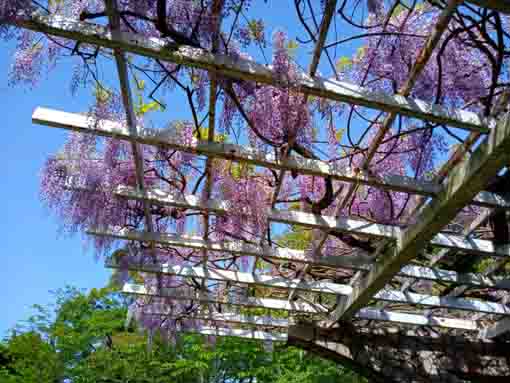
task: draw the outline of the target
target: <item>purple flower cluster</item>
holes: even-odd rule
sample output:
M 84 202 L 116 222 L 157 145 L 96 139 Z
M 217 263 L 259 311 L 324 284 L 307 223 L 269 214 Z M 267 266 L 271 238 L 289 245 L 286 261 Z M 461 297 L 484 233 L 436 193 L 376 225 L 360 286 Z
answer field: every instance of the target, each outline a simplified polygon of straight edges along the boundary
M 440 10 L 425 5 L 418 7 L 410 14 L 405 11 L 396 12 L 387 27 L 386 32 L 395 33 L 390 35 L 368 37 L 365 46 L 359 50 L 353 61 L 354 65 L 347 68 L 347 79 L 359 82 L 368 71 L 370 87 L 392 94 L 403 86 L 409 77 L 410 71 L 439 17 Z M 454 21 L 451 27 L 454 31 L 444 35 L 422 73 L 418 78 L 412 92 L 413 97 L 430 102 L 434 102 L 453 107 L 462 106 L 487 95 L 489 85 L 491 81 L 491 65 L 483 51 L 464 42 L 470 37 L 466 32 L 462 32 L 463 27 Z M 371 29 L 371 33 L 383 32 L 382 26 L 376 25 Z
M 279 88 L 271 86 L 261 86 L 256 88 L 253 96 L 246 100 L 249 118 L 256 132 L 251 131 L 252 142 L 258 145 L 270 143 L 275 146 L 280 146 L 289 142 L 294 142 L 306 147 L 310 146 L 313 135 L 312 130 L 312 116 L 304 95 L 298 92 L 291 87 L 285 88 Z M 273 70 L 275 74 L 282 82 L 292 84 L 298 74 L 298 69 L 290 56 L 287 46 L 287 36 L 282 32 L 276 32 L 273 37 Z
M 214 236 L 218 239 L 222 239 L 226 236 L 232 235 L 250 240 L 255 240 L 264 234 L 267 227 L 267 215 L 272 193 L 272 189 L 269 185 L 267 175 L 261 174 L 256 174 L 248 169 L 246 171 L 231 167 L 224 161 L 222 167 L 215 164 L 214 188 L 213 192 L 214 198 L 225 200 L 229 202 L 228 214 L 215 217 L 213 221 Z

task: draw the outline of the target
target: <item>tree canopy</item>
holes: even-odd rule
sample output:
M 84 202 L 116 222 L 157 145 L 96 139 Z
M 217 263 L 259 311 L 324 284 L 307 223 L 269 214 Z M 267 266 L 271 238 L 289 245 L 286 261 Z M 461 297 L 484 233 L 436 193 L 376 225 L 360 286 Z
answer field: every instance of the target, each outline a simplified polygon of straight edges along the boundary
M 180 383 L 253 383 L 257 382 L 286 383 L 347 383 L 361 382 L 355 375 L 344 368 L 295 348 L 281 345 L 274 350 L 266 350 L 261 342 L 232 338 L 220 338 L 211 343 L 199 335 L 184 335 L 178 338 L 175 344 L 170 344 L 156 335 L 149 344 L 146 333 L 134 324 L 126 329 L 124 325 L 128 302 L 113 288 L 92 289 L 89 293 L 70 286 L 55 292 L 55 304 L 47 307 L 34 304 L 35 314 L 21 324 L 0 343 L 0 382 L 5 383 L 129 383 Z

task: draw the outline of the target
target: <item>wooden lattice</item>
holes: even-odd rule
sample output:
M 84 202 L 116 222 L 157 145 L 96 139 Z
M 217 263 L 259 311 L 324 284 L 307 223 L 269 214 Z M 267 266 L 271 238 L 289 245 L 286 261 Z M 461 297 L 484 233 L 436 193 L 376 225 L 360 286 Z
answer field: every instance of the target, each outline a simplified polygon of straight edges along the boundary
M 31 118 L 38 124 L 128 141 L 134 154 L 138 187 L 118 185 L 116 197 L 142 202 L 146 221 L 145 231 L 111 228 L 90 228 L 89 234 L 148 244 L 153 250 L 158 246 L 194 249 L 201 252 L 203 261 L 191 266 L 139 263 L 121 265 L 115 257 L 107 261 L 107 267 L 200 280 L 200 287 L 186 292 L 127 283 L 123 289 L 126 294 L 198 302 L 198 308 L 188 316 L 204 326 L 181 329 L 204 334 L 288 342 L 351 365 L 375 381 L 461 381 L 465 379 L 502 379 L 510 374 L 508 343 L 504 336 L 510 331 L 509 280 L 493 275 L 510 256 L 510 246 L 496 246 L 491 240 L 476 238 L 472 234 L 495 211 L 510 209 L 510 199 L 485 190 L 488 184 L 510 161 L 510 117 L 506 114 L 495 119 L 464 110 L 453 110 L 407 97 L 447 28 L 450 20 L 463 1 L 449 0 L 400 94 L 388 95 L 317 75 L 318 65 L 337 4 L 336 0 L 327 1 L 308 74 L 302 73 L 298 80 L 289 82 L 273 73 L 271 68 L 243 58 L 236 59 L 194 47 L 168 44 L 166 40 L 146 37 L 119 30 L 120 21 L 115 0 L 107 3 L 109 27 L 55 16 L 30 15 L 15 21 L 20 27 L 113 50 L 126 114 L 126 124 L 109 121 L 94 121 L 88 116 L 38 107 Z M 281 153 L 267 153 L 242 145 L 214 142 L 216 97 L 219 77 L 291 88 L 304 94 L 376 109 L 387 113 L 360 169 L 339 168 L 325 161 Z M 138 129 L 130 88 L 126 53 L 206 70 L 210 73 L 209 134 L 207 140 L 186 143 L 175 139 L 164 130 Z M 306 251 L 279 247 L 266 241 L 256 244 L 239 241 L 213 241 L 208 238 L 209 216 L 226 214 L 230 202 L 210 198 L 213 179 L 209 170 L 215 158 L 273 169 L 279 175 L 268 220 L 314 229 L 313 249 Z M 378 146 L 399 114 L 466 130 L 471 133 L 432 180 L 426 181 L 398 175 L 373 178 L 367 170 Z M 141 145 L 158 146 L 207 157 L 205 197 L 172 194 L 145 185 Z M 278 209 L 276 201 L 283 179 L 288 172 L 331 178 L 351 185 L 339 195 L 342 200 L 335 215 L 326 216 L 303 211 Z M 398 226 L 338 215 L 360 185 L 413 194 L 420 202 L 409 225 Z M 202 237 L 155 232 L 150 206 L 169 206 L 202 212 L 205 231 Z M 210 252 L 253 257 L 281 264 L 296 264 L 300 272 L 291 278 L 263 274 L 255 266 L 251 272 L 242 272 L 207 261 Z M 318 256 L 331 232 L 346 233 L 377 240 L 374 253 L 364 251 L 342 256 Z M 477 274 L 436 267 L 436 263 L 457 253 L 497 258 L 496 266 Z M 214 281 L 241 288 L 270 289 L 270 297 L 253 293 L 234 297 L 209 294 L 206 281 Z M 478 218 L 458 231 L 444 230 L 467 205 L 487 208 Z M 469 288 L 500 290 L 503 297 L 499 302 L 460 297 Z M 451 287 L 446 294 L 412 292 L 412 286 L 421 279 Z M 510 2 L 502 0 L 470 0 L 472 4 L 504 13 L 510 13 Z M 333 282 L 337 270 L 356 270 L 352 283 Z M 428 266 L 412 262 L 429 247 L 442 249 L 431 256 Z M 183 314 L 175 315 L 169 307 L 150 314 L 180 321 Z M 235 308 L 265 308 L 267 315 L 254 315 Z M 323 279 L 311 278 L 311 271 L 318 268 L 325 270 Z M 288 312 L 283 317 L 270 315 L 272 310 Z M 398 287 L 390 287 L 396 277 L 401 282 Z M 326 296 L 326 305 L 316 296 Z M 469 152 L 480 137 L 482 141 Z

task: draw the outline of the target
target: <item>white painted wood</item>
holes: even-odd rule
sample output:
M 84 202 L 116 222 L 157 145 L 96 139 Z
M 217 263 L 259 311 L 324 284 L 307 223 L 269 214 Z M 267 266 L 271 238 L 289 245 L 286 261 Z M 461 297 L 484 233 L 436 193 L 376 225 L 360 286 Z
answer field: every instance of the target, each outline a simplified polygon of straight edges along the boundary
M 274 261 L 283 262 L 298 262 L 331 267 L 335 268 L 366 269 L 367 265 L 372 261 L 370 257 L 361 255 L 336 257 L 330 256 L 313 258 L 308 252 L 286 248 L 273 248 L 266 246 L 259 246 L 243 243 L 239 241 L 225 241 L 219 242 L 205 241 L 200 237 L 195 237 L 179 236 L 170 234 L 141 232 L 123 229 L 119 230 L 93 230 L 91 229 L 86 232 L 91 235 L 104 236 L 125 240 L 129 240 L 147 242 L 153 241 L 164 245 L 202 250 L 215 251 L 227 253 L 239 256 L 246 255 L 270 259 Z
M 248 273 L 208 268 L 207 269 L 196 267 L 160 265 L 139 265 L 131 264 L 126 266 L 128 270 L 167 274 L 183 277 L 190 277 L 236 283 L 288 289 L 294 289 L 311 292 L 341 295 L 348 295 L 353 291 L 351 286 L 318 281 L 310 282 L 263 275 L 253 275 Z M 407 292 L 402 292 L 398 290 L 383 290 L 375 295 L 374 299 L 395 303 L 403 303 L 411 305 L 415 305 L 471 311 L 493 314 L 506 315 L 510 314 L 510 308 L 503 304 L 470 299 L 434 296 Z M 121 267 L 111 261 L 106 263 L 106 267 L 115 268 Z
M 451 249 L 453 250 L 476 254 L 499 257 L 506 257 L 510 256 L 510 246 L 495 246 L 492 241 L 464 237 L 462 236 L 445 233 L 439 233 L 432 239 L 430 243 L 438 247 Z
M 336 218 L 329 216 L 321 216 L 306 212 L 272 209 L 268 214 L 268 219 L 278 222 L 309 227 L 329 231 L 336 231 L 384 238 L 397 239 L 401 234 L 401 228 L 394 226 L 374 223 L 358 218 L 354 219 L 342 217 Z M 190 195 L 176 196 L 157 189 L 149 190 L 145 194 L 125 186 L 120 186 L 117 190 L 116 194 L 123 197 L 141 200 L 148 200 L 152 203 L 207 211 L 219 214 L 225 213 L 229 207 L 228 201 L 214 200 L 203 203 L 198 197 Z M 502 257 L 510 257 L 510 246 L 494 246 L 493 241 L 467 238 L 463 236 L 446 233 L 439 233 L 429 242 L 434 246 L 462 251 L 475 254 Z
M 192 300 L 207 303 L 219 303 L 228 305 L 279 310 L 311 314 L 322 314 L 326 313 L 326 309 L 320 305 L 314 305 L 302 302 L 289 302 L 285 300 L 270 298 L 244 297 L 218 297 L 217 295 L 200 291 L 192 294 L 175 289 L 164 288 L 159 291 L 155 289 L 136 284 L 126 283 L 123 287 L 123 293 L 137 295 L 156 296 L 179 300 Z
M 375 237 L 396 238 L 400 235 L 401 231 L 400 227 L 375 223 L 356 218 L 357 219 L 342 217 L 336 218 L 332 216 L 317 215 L 310 213 L 300 211 L 282 210 L 278 210 L 274 209 L 269 213 L 268 218 L 272 221 L 289 224 L 293 224 L 330 231 L 334 231 L 341 232 L 364 235 Z
M 402 268 L 416 257 L 419 251 L 432 241 L 435 245 L 448 246 L 453 243 L 456 248 L 469 247 L 469 251 L 474 251 L 487 254 L 488 247 L 492 256 L 502 251 L 496 248 L 489 242 L 479 242 L 462 239 L 462 243 L 458 240 L 440 233 L 443 227 L 449 223 L 488 183 L 503 168 L 510 162 L 510 118 L 508 114 L 502 117 L 490 134 L 477 148 L 471 156 L 465 156 L 463 161 L 456 165 L 451 174 L 446 180 L 444 191 L 426 206 L 416 219 L 417 223 L 409 227 L 396 242 L 394 246 L 390 246 L 383 249 L 375 264 L 359 284 L 350 296 L 340 302 L 332 317 L 333 320 L 346 320 L 370 302 L 374 296 L 381 290 L 399 273 Z M 504 253 L 509 251 L 505 249 Z
M 338 285 L 326 282 L 308 283 L 303 282 L 299 283 L 299 280 L 291 280 L 262 275 L 256 276 L 246 273 L 207 268 L 205 271 L 203 268 L 193 267 L 159 265 L 155 266 L 147 265 L 136 267 L 133 265 L 127 269 L 138 271 L 143 271 L 175 275 L 182 277 L 191 277 L 252 285 L 258 285 L 270 287 L 278 287 L 288 289 L 297 288 L 303 291 L 344 295 L 349 295 L 352 291 L 352 287 L 344 285 Z M 408 292 L 404 293 L 398 290 L 383 290 L 374 295 L 374 299 L 395 303 L 403 303 L 411 305 L 417 305 L 429 307 L 437 307 L 502 315 L 506 315 L 510 314 L 510 308 L 502 304 L 471 299 L 444 297 L 412 293 Z M 110 264 L 107 266 L 111 267 L 114 265 Z
M 280 300 L 267 298 L 239 297 L 235 302 L 231 299 L 227 300 L 223 297 L 218 298 L 212 295 L 198 294 L 195 295 L 185 294 L 174 289 L 165 289 L 161 293 L 157 293 L 153 290 L 147 289 L 144 286 L 126 283 L 123 288 L 123 293 L 138 295 L 163 296 L 179 300 L 192 300 L 204 302 L 230 304 L 243 307 L 247 307 L 273 309 L 289 311 L 293 313 L 326 314 L 326 309 L 319 307 L 312 307 L 295 306 L 289 307 L 290 303 L 284 300 Z M 356 319 L 385 321 L 406 324 L 414 326 L 429 326 L 447 328 L 454 328 L 475 331 L 479 329 L 475 321 L 461 319 L 432 316 L 426 316 L 418 314 L 396 312 L 367 308 L 363 308 L 356 315 Z M 153 312 L 153 314 L 161 315 L 165 315 L 165 312 Z
M 247 339 L 268 341 L 273 342 L 287 342 L 287 334 L 278 332 L 268 332 L 252 329 L 237 329 L 206 326 L 202 327 L 190 328 L 186 327 L 177 331 L 182 332 L 195 333 L 203 335 L 226 337 L 235 337 Z
M 503 315 L 510 315 L 510 309 L 507 305 L 491 302 L 472 299 L 459 298 L 449 297 L 435 296 L 405 292 L 405 293 L 398 290 L 382 290 L 375 294 L 373 298 L 387 302 L 434 307 L 438 307 L 450 309 L 469 311 L 492 314 Z
M 392 322 L 415 326 L 424 326 L 448 328 L 459 329 L 470 331 L 478 331 L 479 327 L 476 321 L 466 319 L 462 319 L 439 317 L 432 315 L 428 316 L 417 314 L 375 309 L 369 308 L 364 308 L 355 316 L 359 319 L 364 320 L 371 320 Z M 277 327 L 288 328 L 290 324 L 288 319 L 284 319 L 265 316 L 250 316 L 233 313 L 224 312 L 222 313 L 201 313 L 193 314 L 189 319 L 196 319 L 238 324 L 243 324 L 261 327 Z M 149 314 L 158 315 L 170 315 L 177 319 L 178 315 L 165 314 L 164 312 L 152 312 Z
M 412 178 L 398 175 L 387 175 L 380 178 L 369 177 L 363 172 L 357 174 L 350 169 L 340 168 L 322 161 L 293 156 L 288 157 L 284 160 L 277 158 L 271 153 L 266 153 L 244 146 L 232 144 L 203 141 L 197 141 L 192 145 L 188 145 L 176 139 L 164 131 L 147 128 L 138 128 L 138 135 L 134 138 L 122 124 L 112 121 L 95 121 L 83 115 L 39 107 L 32 114 L 32 122 L 51 127 L 60 128 L 103 136 L 135 141 L 144 144 L 169 147 L 173 149 L 190 153 L 249 163 L 260 166 L 276 169 L 297 171 L 302 174 L 322 176 L 330 176 L 334 179 L 341 181 L 373 186 L 387 190 L 406 192 L 430 196 L 437 195 L 441 189 L 440 185 L 432 182 L 418 181 Z M 510 203 L 509 199 L 487 192 L 481 192 L 473 199 L 472 204 L 477 206 L 510 209 Z
M 33 15 L 24 19 L 17 20 L 16 24 L 21 27 L 32 30 L 113 49 L 119 48 L 126 52 L 212 71 L 222 76 L 284 87 L 292 87 L 302 92 L 324 98 L 391 112 L 395 112 L 417 118 L 475 131 L 488 132 L 491 123 L 475 113 L 463 110 L 450 110 L 445 107 L 406 97 L 375 92 L 352 84 L 319 77 L 311 77 L 302 73 L 297 80 L 290 82 L 288 78 L 276 74 L 268 67 L 247 59 L 235 58 L 220 54 L 214 54 L 205 50 L 171 43 L 159 38 L 150 38 L 124 31 L 121 35 L 114 35 L 106 28 L 97 24 L 76 21 L 60 16 L 49 16 Z
M 426 267 L 415 265 L 405 265 L 398 275 L 401 276 L 434 281 L 445 283 L 452 283 L 462 285 L 467 285 L 472 287 L 501 289 L 506 290 L 510 290 L 510 280 L 499 278 L 486 276 L 482 274 L 470 273 L 459 273 L 455 271 L 436 268 Z
M 164 312 L 151 312 L 143 313 L 148 315 L 167 316 L 173 319 L 189 319 L 194 320 L 194 319 L 206 321 L 248 325 L 260 327 L 266 327 L 289 328 L 289 320 L 287 319 L 268 316 L 246 315 L 230 312 L 220 312 L 222 313 L 214 312 L 211 313 L 207 312 L 198 312 L 185 316 L 173 314 L 167 314 Z
M 167 234 L 142 232 L 126 230 L 111 231 L 101 230 L 88 230 L 89 235 L 104 236 L 125 240 L 130 240 L 146 242 L 153 241 L 164 245 L 202 250 L 226 252 L 235 255 L 247 255 L 265 258 L 280 262 L 295 262 L 308 264 L 314 266 L 325 266 L 335 268 L 343 268 L 368 271 L 372 261 L 371 257 L 361 254 L 353 256 L 334 256 L 312 257 L 309 252 L 285 248 L 276 248 L 263 247 L 235 242 L 217 242 L 205 241 L 199 237 L 190 237 Z M 510 290 L 510 280 L 469 273 L 464 274 L 449 270 L 412 265 L 406 265 L 399 271 L 398 276 L 436 281 L 443 283 L 450 283 L 459 284 L 482 288 L 493 288 Z
M 483 192 L 478 193 L 474 199 L 473 198 L 472 204 L 482 207 L 493 208 L 497 207 L 506 209 L 510 208 L 510 197 L 507 195 L 503 196 L 493 193 L 485 191 L 481 191 Z
M 470 331 L 477 331 L 479 327 L 476 321 L 471 320 L 442 317 L 438 317 L 433 315 L 425 315 L 390 311 L 386 310 L 380 310 L 368 308 L 363 308 L 354 316 L 359 319 L 385 321 L 418 326 L 426 326 L 459 329 Z
M 345 218 L 344 217 L 336 218 L 329 216 L 321 216 L 300 211 L 294 211 L 273 209 L 268 212 L 268 219 L 272 221 L 290 224 L 294 224 L 333 231 L 338 231 L 372 236 L 377 237 L 395 237 L 400 234 L 400 230 L 397 226 L 384 225 L 370 222 L 359 219 Z M 229 201 L 215 200 L 203 203 L 198 197 L 191 195 L 177 196 L 166 193 L 160 190 L 149 190 L 145 195 L 131 188 L 124 186 L 120 186 L 117 190 L 116 194 L 120 196 L 140 200 L 148 200 L 153 203 L 214 212 L 220 214 L 227 212 L 229 208 Z
M 296 279 L 289 279 L 282 277 L 267 275 L 256 275 L 249 273 L 219 269 L 183 266 L 173 266 L 166 264 L 155 265 L 151 264 L 140 265 L 132 263 L 124 266 L 129 270 L 172 275 L 183 277 L 192 277 L 212 280 L 225 281 L 250 285 L 270 287 L 284 289 L 295 289 L 310 292 L 340 295 L 348 295 L 353 291 L 351 286 L 327 282 L 317 281 L 309 282 Z M 120 265 L 111 260 L 106 262 L 106 267 L 119 269 Z
M 298 171 L 303 174 L 322 176 L 330 176 L 334 179 L 347 182 L 358 182 L 362 184 L 377 186 L 384 189 L 429 195 L 437 194 L 440 190 L 440 185 L 423 181 L 417 181 L 410 177 L 395 175 L 388 175 L 380 178 L 370 177 L 362 174 L 358 175 L 350 169 L 341 168 L 337 165 L 327 163 L 323 161 L 294 156 L 290 156 L 284 159 L 275 157 L 273 153 L 266 153 L 247 146 L 242 146 L 233 144 L 203 141 L 197 141 L 190 145 L 178 140 L 166 131 L 147 128 L 139 128 L 137 137 L 130 136 L 129 131 L 122 124 L 112 121 L 94 121 L 86 116 L 39 107 L 32 114 L 32 122 L 50 127 L 61 128 L 86 133 L 90 133 L 102 136 L 111 137 L 127 140 L 135 140 L 139 143 L 166 147 L 185 152 L 243 162 L 275 169 Z

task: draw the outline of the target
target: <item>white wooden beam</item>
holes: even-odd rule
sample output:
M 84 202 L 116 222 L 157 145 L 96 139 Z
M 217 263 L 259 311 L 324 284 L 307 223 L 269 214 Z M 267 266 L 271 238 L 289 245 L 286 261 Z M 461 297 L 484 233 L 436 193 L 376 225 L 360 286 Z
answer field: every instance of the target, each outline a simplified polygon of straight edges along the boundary
M 489 192 L 483 191 L 476 195 L 472 202 L 472 204 L 477 206 L 489 208 L 495 208 L 497 207 L 505 209 L 510 209 L 510 197 L 508 194 L 504 196 Z
M 180 291 L 174 288 L 163 288 L 158 291 L 152 288 L 148 288 L 142 285 L 127 283 L 123 286 L 123 293 L 130 294 L 163 297 L 178 300 L 191 300 L 206 303 L 216 303 L 235 306 L 258 308 L 264 308 L 274 310 L 279 310 L 310 314 L 324 314 L 328 311 L 322 306 L 301 302 L 289 302 L 285 300 L 270 298 L 244 297 L 227 297 L 223 296 L 219 297 L 215 294 L 207 293 L 200 291 L 193 294 L 186 292 Z
M 374 299 L 387 302 L 428 307 L 436 307 L 500 315 L 510 315 L 510 308 L 503 304 L 472 299 L 468 299 L 448 297 L 444 297 L 412 293 L 408 292 L 404 293 L 398 290 L 383 290 L 374 295 Z M 208 268 L 206 272 L 201 268 L 184 267 L 180 266 L 169 267 L 165 265 L 155 267 L 145 266 L 138 267 L 132 266 L 127 268 L 132 270 L 175 275 L 182 277 L 194 277 L 219 281 L 271 287 L 278 287 L 290 289 L 297 285 L 296 281 L 280 278 L 279 282 L 275 277 L 261 276 L 253 276 L 248 273 L 235 272 L 223 270 L 216 270 Z M 323 282 L 317 282 L 316 286 L 301 284 L 299 289 L 303 291 L 322 293 L 328 293 L 342 295 L 348 295 L 352 289 L 350 286 L 339 285 L 333 286 L 334 284 Z
M 464 237 L 460 235 L 456 235 L 447 233 L 439 233 L 430 240 L 430 244 L 437 247 L 450 249 L 463 252 L 487 256 L 500 257 L 510 257 L 510 246 L 507 245 L 503 246 L 495 246 L 492 241 Z M 413 229 L 412 225 L 408 230 Z
M 344 218 L 335 218 L 331 216 L 325 216 L 299 211 L 273 209 L 268 212 L 268 219 L 272 221 L 277 222 L 335 231 L 359 234 L 376 237 L 386 237 L 393 238 L 400 234 L 400 228 L 393 226 L 374 223 L 360 219 Z M 174 206 L 184 208 L 201 210 L 213 212 L 217 214 L 223 214 L 228 212 L 229 206 L 228 201 L 218 200 L 209 200 L 203 203 L 199 197 L 191 195 L 176 196 L 157 189 L 153 189 L 145 193 L 141 193 L 129 187 L 121 186 L 117 189 L 116 194 L 123 197 L 145 201 L 147 200 L 154 204 Z
M 455 167 L 453 172 L 447 179 L 444 191 L 425 208 L 416 220 L 416 224 L 408 228 L 397 240 L 396 245 L 392 245 L 384 249 L 371 269 L 355 289 L 353 294 L 341 302 L 333 316 L 333 320 L 346 319 L 368 304 L 374 295 L 383 288 L 407 264 L 432 240 L 437 239 L 439 231 L 454 218 L 462 208 L 466 206 L 510 160 L 510 123 L 508 113 L 498 123 L 496 127 L 474 152 L 471 156 L 466 158 Z M 451 237 L 447 238 L 439 234 L 439 242 L 451 242 Z
M 287 342 L 287 334 L 279 332 L 270 332 L 253 329 L 237 329 L 207 326 L 200 326 L 198 327 L 183 328 L 177 331 L 180 332 L 194 333 L 202 335 L 226 337 L 235 337 L 254 340 L 260 340 L 274 342 Z
M 402 303 L 412 305 L 417 305 L 427 307 L 439 307 L 449 309 L 468 311 L 500 315 L 510 315 L 510 307 L 506 305 L 493 302 L 484 301 L 473 299 L 458 298 L 426 295 L 407 292 L 402 292 L 398 290 L 391 290 L 382 290 L 374 295 L 374 299 L 394 303 Z
M 295 289 L 303 291 L 328 294 L 341 295 L 349 295 L 352 291 L 352 286 L 320 281 L 312 281 L 310 282 L 276 276 L 266 275 L 255 275 L 250 273 L 219 269 L 184 266 L 173 266 L 166 264 L 144 264 L 130 263 L 122 266 L 112 260 L 105 262 L 106 267 L 115 269 L 124 268 L 134 271 L 140 271 L 152 273 L 174 275 L 181 277 L 191 277 L 211 280 L 224 281 L 249 285 L 260 286 L 290 290 Z
M 370 177 L 362 172 L 358 174 L 350 169 L 340 168 L 322 161 L 293 156 L 283 159 L 277 158 L 273 155 L 244 146 L 232 144 L 203 141 L 197 141 L 192 145 L 186 144 L 170 135 L 166 131 L 147 128 L 140 129 L 135 139 L 124 126 L 113 121 L 95 121 L 83 115 L 39 107 L 33 113 L 32 122 L 50 127 L 59 128 L 102 136 L 135 141 L 142 144 L 167 147 L 180 151 L 252 164 L 275 169 L 295 171 L 303 174 L 329 177 L 341 181 L 372 186 L 386 190 L 406 192 L 429 196 L 437 195 L 441 190 L 441 185 L 431 182 L 414 180 L 413 178 L 399 175 L 387 175 L 380 177 Z M 477 206 L 510 209 L 510 199 L 488 192 L 481 192 L 473 199 L 472 204 Z
M 236 306 L 258 308 L 272 309 L 289 311 L 293 313 L 326 314 L 326 309 L 319 307 L 303 306 L 299 306 L 294 303 L 282 300 L 267 298 L 241 297 L 234 300 L 223 297 L 219 298 L 213 295 L 183 293 L 173 289 L 165 289 L 161 292 L 157 292 L 152 289 L 148 289 L 141 285 L 126 283 L 123 288 L 123 292 L 127 294 L 155 296 L 161 296 L 179 300 L 188 300 L 204 302 L 228 304 Z M 452 328 L 473 331 L 480 329 L 475 321 L 462 319 L 439 317 L 431 315 L 427 316 L 417 314 L 396 312 L 369 308 L 365 308 L 356 313 L 356 318 L 362 320 L 372 320 L 385 321 L 406 324 L 414 326 L 426 326 L 446 328 Z M 165 315 L 165 312 L 154 312 L 152 314 Z
M 297 289 L 302 291 L 340 295 L 348 295 L 353 291 L 351 286 L 318 281 L 314 282 L 308 282 L 264 275 L 255 275 L 248 273 L 208 268 L 180 266 L 158 265 L 143 265 L 129 264 L 125 266 L 129 270 L 161 274 L 175 275 L 181 277 L 189 277 L 226 282 L 287 289 Z M 373 299 L 394 303 L 400 303 L 430 307 L 436 307 L 477 312 L 501 315 L 510 315 L 510 308 L 503 304 L 472 299 L 468 299 L 436 296 L 404 292 L 397 290 L 385 290 L 377 293 Z M 107 262 L 107 267 L 116 268 L 121 267 L 113 262 Z
M 277 158 L 273 154 L 267 153 L 245 146 L 225 143 L 202 141 L 195 140 L 193 144 L 187 144 L 171 135 L 168 131 L 145 128 L 140 128 L 136 138 L 132 137 L 126 127 L 113 121 L 95 121 L 83 115 L 39 107 L 33 112 L 32 119 L 34 123 L 56 128 L 61 128 L 74 131 L 127 140 L 134 140 L 142 144 L 167 147 L 172 149 L 194 154 L 242 162 L 275 169 L 297 171 L 304 174 L 328 177 L 345 182 L 354 182 L 379 187 L 383 189 L 428 195 L 436 195 L 440 190 L 440 185 L 424 181 L 417 181 L 410 177 L 395 175 L 388 175 L 378 178 L 359 175 L 349 169 L 330 164 L 323 161 L 291 156 L 285 159 Z
M 200 320 L 235 324 L 255 326 L 258 327 L 268 327 L 289 328 L 289 320 L 284 318 L 278 318 L 270 316 L 244 315 L 232 312 L 207 312 L 201 311 L 194 313 L 185 316 L 173 313 L 166 313 L 163 311 L 154 311 L 153 310 L 146 312 L 142 312 L 146 315 L 165 316 L 174 319 L 183 319 Z
M 220 242 L 206 241 L 199 237 L 190 237 L 159 233 L 151 233 L 128 230 L 94 230 L 90 229 L 87 233 L 91 235 L 112 237 L 117 239 L 147 242 L 153 241 L 162 245 L 180 247 L 202 250 L 205 248 L 209 251 L 214 251 L 227 253 L 239 256 L 254 256 L 273 260 L 279 262 L 297 262 L 335 268 L 366 269 L 368 263 L 372 261 L 371 257 L 362 255 L 350 256 L 328 256 L 313 258 L 308 252 L 304 251 L 286 248 L 272 248 L 268 246 L 260 246 L 244 243 L 240 241 L 224 241 Z
M 400 276 L 444 283 L 450 283 L 462 285 L 467 285 L 471 287 L 482 288 L 490 288 L 506 290 L 510 290 L 510 280 L 502 278 L 484 276 L 483 274 L 469 273 L 459 273 L 455 271 L 414 265 L 407 265 L 402 268 L 398 274 Z
M 18 26 L 35 31 L 113 49 L 119 48 L 126 52 L 212 71 L 222 76 L 283 87 L 291 87 L 310 95 L 391 112 L 395 112 L 412 117 L 475 131 L 488 132 L 492 123 L 476 113 L 463 110 L 451 110 L 442 106 L 400 96 L 371 91 L 353 84 L 322 78 L 318 76 L 312 77 L 302 73 L 297 80 L 290 82 L 286 77 L 278 76 L 268 67 L 247 59 L 230 57 L 226 55 L 212 53 L 205 50 L 171 43 L 163 39 L 146 37 L 129 32 L 124 32 L 120 35 L 114 35 L 104 26 L 87 22 L 82 22 L 59 16 L 49 16 L 34 15 L 16 20 Z
M 382 238 L 396 239 L 400 236 L 401 231 L 400 227 L 374 223 L 358 218 L 352 218 L 325 216 L 299 211 L 273 209 L 268 212 L 268 219 L 275 222 L 297 225 L 331 231 L 343 232 Z M 116 192 L 119 196 L 143 201 L 147 200 L 154 204 L 173 206 L 183 208 L 210 211 L 217 214 L 227 213 L 229 205 L 228 201 L 214 200 L 203 202 L 197 197 L 192 195 L 186 195 L 178 196 L 156 189 L 147 190 L 146 193 L 140 193 L 132 188 L 120 185 Z M 433 246 L 467 252 L 475 254 L 500 257 L 510 257 L 510 246 L 495 247 L 492 241 L 467 238 L 463 236 L 446 233 L 438 233 L 430 242 Z
M 367 320 L 383 321 L 418 326 L 422 326 L 450 328 L 472 331 L 478 331 L 480 328 L 476 321 L 463 319 L 449 318 L 408 313 L 367 308 L 361 310 L 357 315 L 357 319 Z M 266 316 L 258 316 L 244 315 L 230 312 L 214 313 L 205 313 L 197 312 L 185 318 L 237 324 L 248 325 L 259 327 L 275 327 L 288 328 L 290 324 L 290 320 Z M 161 311 L 152 311 L 145 313 L 150 315 L 167 316 L 174 318 L 180 318 L 179 315 L 168 313 Z M 320 324 L 327 325 L 327 321 Z
M 326 256 L 312 257 L 309 252 L 285 248 L 276 248 L 264 247 L 233 241 L 214 242 L 210 241 L 205 241 L 199 237 L 189 237 L 158 233 L 150 233 L 128 230 L 109 231 L 103 230 L 89 230 L 88 233 L 92 235 L 112 237 L 117 239 L 147 242 L 153 241 L 164 245 L 202 250 L 224 252 L 239 256 L 246 255 L 264 258 L 279 262 L 290 262 L 303 263 L 315 266 L 324 266 L 334 268 L 342 268 L 368 271 L 373 262 L 373 258 L 361 254 L 354 256 Z M 501 278 L 489 277 L 480 274 L 468 273 L 464 274 L 449 270 L 425 267 L 416 265 L 406 265 L 398 272 L 398 276 L 429 280 L 437 282 L 467 285 L 480 288 L 490 288 L 510 290 L 510 280 Z
M 368 308 L 364 308 L 354 315 L 356 319 L 385 321 L 416 326 L 425 326 L 445 328 L 466 330 L 467 331 L 475 331 L 479 330 L 479 326 L 477 322 L 469 319 L 461 319 L 444 317 L 440 317 L 432 315 L 425 315 L 391 311 Z

